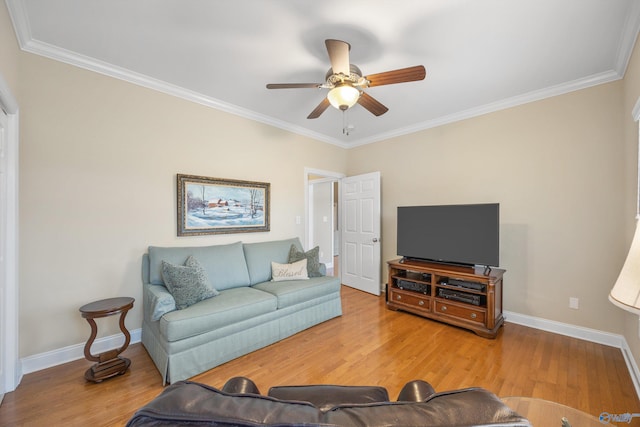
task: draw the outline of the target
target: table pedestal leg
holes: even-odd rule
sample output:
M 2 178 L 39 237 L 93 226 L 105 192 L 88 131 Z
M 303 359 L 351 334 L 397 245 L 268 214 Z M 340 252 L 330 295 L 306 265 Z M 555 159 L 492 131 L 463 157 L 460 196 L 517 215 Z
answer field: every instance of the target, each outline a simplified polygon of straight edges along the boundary
M 91 347 L 97 335 L 97 326 L 94 318 L 86 317 L 91 329 L 91 333 L 90 337 L 85 345 L 84 352 L 85 358 L 91 361 L 98 362 L 88 369 L 85 373 L 85 378 L 90 381 L 95 382 L 100 382 L 111 377 L 123 374 L 127 371 L 131 363 L 129 359 L 119 356 L 128 346 L 130 339 L 130 334 L 125 326 L 125 319 L 127 310 L 121 311 L 119 325 L 121 330 L 125 336 L 125 342 L 120 348 L 104 352 L 100 354 L 96 355 L 91 354 Z

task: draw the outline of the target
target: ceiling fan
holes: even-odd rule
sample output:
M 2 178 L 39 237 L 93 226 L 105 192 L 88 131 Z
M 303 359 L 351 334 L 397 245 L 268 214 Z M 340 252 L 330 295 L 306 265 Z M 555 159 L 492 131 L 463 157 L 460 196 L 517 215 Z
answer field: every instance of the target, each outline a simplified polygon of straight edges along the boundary
M 325 43 L 328 53 L 331 66 L 325 77 L 326 81 L 322 83 L 274 83 L 265 85 L 268 89 L 317 88 L 329 89 L 327 96 L 309 115 L 308 119 L 316 119 L 331 105 L 340 110 L 345 111 L 358 103 L 373 114 L 379 116 L 387 112 L 389 109 L 363 90 L 366 88 L 391 84 L 423 80 L 426 75 L 425 67 L 421 65 L 364 76 L 358 67 L 350 63 L 349 56 L 350 44 L 341 40 L 327 39 Z

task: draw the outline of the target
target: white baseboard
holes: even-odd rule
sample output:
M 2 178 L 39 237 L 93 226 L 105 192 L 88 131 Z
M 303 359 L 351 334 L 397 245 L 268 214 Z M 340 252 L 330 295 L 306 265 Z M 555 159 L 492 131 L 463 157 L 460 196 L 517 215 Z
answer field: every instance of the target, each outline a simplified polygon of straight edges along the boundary
M 637 395 L 640 399 L 640 372 L 628 344 L 625 339 L 624 345 L 621 349 L 631 378 Z
M 517 324 L 562 335 L 573 337 L 600 344 L 621 348 L 626 344 L 625 338 L 621 335 L 559 322 L 517 313 L 505 311 L 504 316 L 506 322 Z
M 21 370 L 23 375 L 26 374 L 84 358 L 84 349 L 85 343 L 73 345 L 20 359 Z M 120 347 L 124 342 L 124 336 L 120 334 L 119 334 L 96 339 L 93 344 L 91 349 L 93 354 L 103 353 L 102 352 Z M 141 342 L 141 329 L 130 331 L 131 339 L 130 344 Z
M 621 350 L 637 395 L 640 399 L 640 372 L 625 337 L 621 335 L 588 328 L 573 325 L 526 315 L 505 311 L 504 313 L 505 321 L 512 323 L 571 337 L 618 348 Z
M 622 335 L 597 330 L 512 312 L 504 311 L 505 322 L 512 323 L 580 339 L 621 349 L 626 364 L 637 394 L 640 399 L 640 372 L 626 340 Z M 80 359 L 84 358 L 84 343 L 82 343 L 23 358 L 20 360 L 22 374 L 26 374 Z M 97 339 L 91 348 L 94 354 L 119 347 L 124 341 L 122 334 L 118 334 Z M 130 331 L 132 344 L 140 342 L 141 338 L 141 329 Z

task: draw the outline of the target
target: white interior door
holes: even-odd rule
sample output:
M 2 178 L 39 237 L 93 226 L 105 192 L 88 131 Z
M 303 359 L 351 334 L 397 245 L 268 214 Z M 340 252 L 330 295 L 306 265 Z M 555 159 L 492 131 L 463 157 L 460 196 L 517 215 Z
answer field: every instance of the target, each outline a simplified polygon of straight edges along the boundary
M 342 284 L 379 296 L 381 291 L 380 238 L 380 171 L 361 175 L 343 178 L 341 196 L 341 242 L 340 265 Z

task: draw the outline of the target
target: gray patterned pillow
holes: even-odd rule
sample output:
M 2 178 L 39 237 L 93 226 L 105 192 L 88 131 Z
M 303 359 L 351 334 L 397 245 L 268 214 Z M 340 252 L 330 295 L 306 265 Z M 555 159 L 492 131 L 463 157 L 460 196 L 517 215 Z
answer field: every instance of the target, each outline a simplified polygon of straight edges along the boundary
M 309 251 L 305 252 L 300 251 L 296 246 L 292 244 L 289 252 L 288 263 L 296 262 L 306 258 L 307 260 L 307 271 L 309 277 L 321 277 L 322 275 L 320 272 L 319 249 L 319 245 Z
M 178 266 L 162 260 L 162 275 L 166 286 L 176 301 L 176 308 L 179 310 L 184 309 L 200 301 L 216 296 L 220 293 L 208 283 L 209 282 L 206 271 L 197 260 L 194 256 L 189 256 L 186 261 L 185 266 Z

